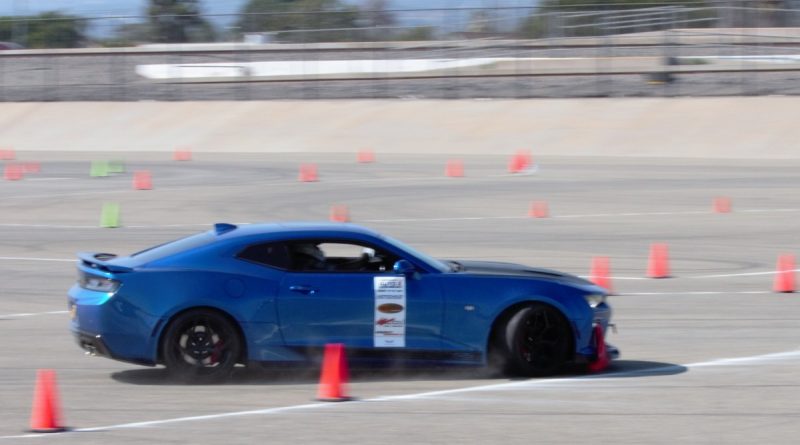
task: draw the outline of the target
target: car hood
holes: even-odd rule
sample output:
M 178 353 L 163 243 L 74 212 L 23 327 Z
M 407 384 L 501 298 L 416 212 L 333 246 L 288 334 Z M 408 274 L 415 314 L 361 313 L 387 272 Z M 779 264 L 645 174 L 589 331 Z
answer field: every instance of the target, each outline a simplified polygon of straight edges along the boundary
M 583 286 L 594 286 L 594 284 L 584 279 L 577 276 L 549 269 L 532 267 L 518 264 L 501 262 L 464 260 L 456 260 L 464 268 L 459 272 L 474 275 L 498 275 L 513 276 L 558 281 L 574 285 Z

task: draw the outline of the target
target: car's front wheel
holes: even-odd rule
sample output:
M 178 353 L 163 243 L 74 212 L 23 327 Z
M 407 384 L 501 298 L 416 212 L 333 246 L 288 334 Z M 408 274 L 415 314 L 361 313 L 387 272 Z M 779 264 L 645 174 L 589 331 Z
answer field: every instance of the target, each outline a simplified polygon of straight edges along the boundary
M 178 315 L 168 326 L 162 340 L 162 355 L 164 363 L 170 374 L 185 381 L 196 382 L 207 382 L 218 381 L 229 376 L 241 355 L 242 349 L 242 342 L 237 329 L 228 318 L 217 312 L 205 309 L 197 309 Z
M 504 370 L 507 374 L 533 377 L 551 375 L 556 373 L 563 368 L 569 356 L 571 344 L 571 334 L 568 322 L 558 310 L 551 306 L 537 303 L 533 303 L 520 309 L 510 317 L 505 325 L 500 327 L 498 347 L 502 350 L 496 352 L 500 354 Z

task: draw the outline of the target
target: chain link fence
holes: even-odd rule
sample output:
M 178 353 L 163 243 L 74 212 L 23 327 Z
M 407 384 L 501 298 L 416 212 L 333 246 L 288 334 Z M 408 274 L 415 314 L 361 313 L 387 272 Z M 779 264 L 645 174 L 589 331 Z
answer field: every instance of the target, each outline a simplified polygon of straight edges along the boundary
M 146 43 L 147 18 L 137 17 L 84 18 L 81 26 L 91 38 L 78 49 L 19 49 L 14 45 L 0 52 L 0 101 L 267 100 L 271 99 L 490 98 L 759 95 L 800 95 L 800 27 L 800 11 L 791 1 L 718 4 L 701 7 L 665 5 L 621 9 L 610 2 L 593 11 L 521 7 L 362 11 L 343 27 L 333 18 L 345 12 L 317 12 L 203 17 L 203 22 L 214 24 L 215 32 L 187 32 L 188 43 Z M 29 20 L 14 20 L 4 25 L 16 42 L 26 47 L 38 25 Z M 252 30 L 252 22 L 291 24 L 279 29 Z M 62 17 L 36 20 L 67 20 Z

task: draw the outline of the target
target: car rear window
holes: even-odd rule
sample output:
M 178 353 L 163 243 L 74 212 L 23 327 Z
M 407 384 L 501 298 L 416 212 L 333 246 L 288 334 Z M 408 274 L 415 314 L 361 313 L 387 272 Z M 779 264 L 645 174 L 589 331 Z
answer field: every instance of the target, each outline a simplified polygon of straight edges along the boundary
M 288 249 L 286 245 L 282 243 L 262 243 L 248 246 L 236 256 L 241 259 L 280 269 L 288 269 L 290 265 L 290 259 Z
M 193 235 L 166 243 L 135 253 L 131 255 L 142 263 L 145 263 L 190 250 L 210 244 L 216 239 L 215 235 L 210 232 L 205 232 Z

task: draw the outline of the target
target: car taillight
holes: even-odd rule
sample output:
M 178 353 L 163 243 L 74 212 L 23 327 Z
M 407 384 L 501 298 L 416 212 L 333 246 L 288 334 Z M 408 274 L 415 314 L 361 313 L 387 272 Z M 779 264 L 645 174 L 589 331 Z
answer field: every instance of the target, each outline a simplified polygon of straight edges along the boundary
M 88 290 L 100 292 L 111 293 L 115 292 L 119 288 L 120 282 L 115 280 L 83 272 L 79 272 L 79 277 L 78 282 L 81 287 Z

